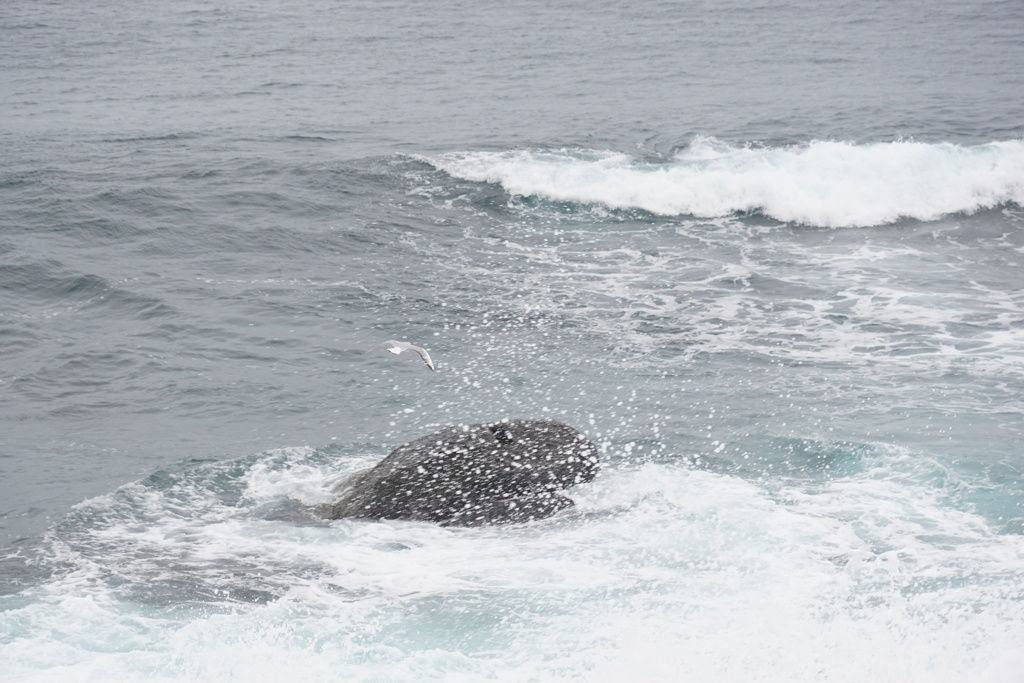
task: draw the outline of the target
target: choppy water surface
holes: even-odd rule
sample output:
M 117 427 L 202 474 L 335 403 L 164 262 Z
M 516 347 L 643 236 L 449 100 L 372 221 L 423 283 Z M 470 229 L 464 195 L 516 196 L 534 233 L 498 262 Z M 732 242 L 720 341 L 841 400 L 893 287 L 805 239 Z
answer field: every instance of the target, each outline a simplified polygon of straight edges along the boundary
M 750 680 L 1019 681 L 1024 620 L 1024 141 L 1024 17 L 1017 3 L 736 3 L 558 4 L 258 3 L 9 3 L 3 9 L 0 258 L 0 671 L 4 680 Z M 604 469 L 593 483 L 571 490 L 577 507 L 539 523 L 466 530 L 412 522 L 322 521 L 312 511 L 344 477 L 440 425 L 548 416 L 578 427 L 601 446 Z M 427 346 L 439 367 L 433 374 L 415 357 L 367 350 L 391 337 Z

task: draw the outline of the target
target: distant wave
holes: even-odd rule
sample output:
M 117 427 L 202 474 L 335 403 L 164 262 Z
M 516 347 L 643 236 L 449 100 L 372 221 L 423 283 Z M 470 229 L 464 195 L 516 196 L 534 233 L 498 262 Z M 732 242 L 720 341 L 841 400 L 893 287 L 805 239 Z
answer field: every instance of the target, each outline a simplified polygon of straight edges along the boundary
M 667 161 L 657 162 L 613 152 L 572 149 L 549 151 L 461 152 L 426 158 L 427 162 L 452 176 L 473 181 L 497 183 L 512 194 L 552 200 L 604 205 L 614 209 L 639 209 L 660 215 L 725 216 L 740 212 L 759 212 L 781 221 L 828 227 L 859 227 L 891 223 L 906 218 L 930 221 L 949 214 L 968 213 L 1012 203 L 1024 205 L 1024 141 L 1014 140 L 971 146 L 904 141 L 866 144 L 822 141 L 787 147 L 734 146 L 711 138 L 699 138 Z

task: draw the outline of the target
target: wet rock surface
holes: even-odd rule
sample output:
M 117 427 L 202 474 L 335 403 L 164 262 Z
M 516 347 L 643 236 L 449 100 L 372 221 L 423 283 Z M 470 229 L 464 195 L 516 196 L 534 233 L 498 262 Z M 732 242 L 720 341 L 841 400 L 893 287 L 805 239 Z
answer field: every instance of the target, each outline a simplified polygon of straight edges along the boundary
M 572 427 L 553 420 L 517 420 L 503 422 L 449 427 L 400 446 L 374 467 L 351 477 L 339 487 L 340 499 L 320 511 L 328 518 L 404 519 L 429 521 L 452 526 L 474 526 L 515 523 L 545 518 L 574 504 L 559 492 L 574 485 L 591 481 L 599 470 L 598 447 Z

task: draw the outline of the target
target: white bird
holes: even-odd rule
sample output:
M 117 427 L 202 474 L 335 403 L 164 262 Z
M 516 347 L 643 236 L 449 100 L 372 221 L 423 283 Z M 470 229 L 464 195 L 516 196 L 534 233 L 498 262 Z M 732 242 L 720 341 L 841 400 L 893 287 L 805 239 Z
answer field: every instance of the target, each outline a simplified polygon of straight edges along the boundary
M 435 371 L 434 365 L 427 351 L 421 347 L 405 342 L 389 340 L 380 345 L 383 346 L 388 346 L 387 351 L 393 354 L 397 355 L 406 350 L 412 351 L 418 354 L 426 364 L 429 369 Z

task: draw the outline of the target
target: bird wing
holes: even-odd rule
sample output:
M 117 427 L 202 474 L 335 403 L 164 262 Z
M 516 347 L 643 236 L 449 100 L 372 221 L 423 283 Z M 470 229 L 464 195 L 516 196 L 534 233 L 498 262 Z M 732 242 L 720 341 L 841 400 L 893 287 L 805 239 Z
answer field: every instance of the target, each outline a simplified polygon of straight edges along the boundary
M 402 342 L 394 340 L 388 340 L 374 348 L 382 346 L 388 346 L 387 351 L 393 354 L 397 355 L 401 353 L 405 350 L 411 350 L 418 354 L 432 371 L 436 370 L 434 364 L 430 357 L 428 352 L 424 349 L 407 342 Z
M 428 367 L 433 371 L 435 371 L 435 367 L 427 351 L 420 347 L 411 344 L 407 347 L 411 350 L 416 352 L 424 361 Z

